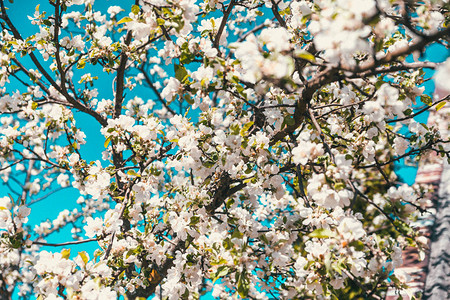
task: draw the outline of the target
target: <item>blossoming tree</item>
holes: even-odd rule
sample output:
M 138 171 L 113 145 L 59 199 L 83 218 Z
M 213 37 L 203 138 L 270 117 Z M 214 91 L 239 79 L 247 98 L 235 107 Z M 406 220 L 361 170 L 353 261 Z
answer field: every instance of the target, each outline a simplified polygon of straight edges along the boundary
M 448 46 L 450 30 L 448 0 L 331 0 L 299 1 L 267 0 L 140 0 L 104 9 L 92 0 L 52 0 L 37 7 L 30 19 L 35 33 L 27 37 L 10 16 L 10 8 L 18 5 L 1 0 L 0 103 L 0 173 L 2 180 L 0 204 L 0 298 L 37 296 L 41 299 L 112 299 L 122 296 L 133 299 L 155 296 L 171 299 L 197 299 L 212 290 L 212 296 L 225 299 L 232 296 L 251 299 L 316 299 L 382 298 L 389 287 L 400 291 L 405 288 L 404 276 L 395 270 L 402 263 L 401 248 L 411 245 L 424 252 L 426 242 L 410 224 L 422 213 L 427 201 L 424 187 L 402 185 L 396 180 L 393 164 L 404 158 L 418 159 L 431 152 L 449 158 L 448 136 L 413 119 L 433 109 L 441 110 L 449 97 L 435 98 L 423 94 L 424 68 L 437 69 L 436 84 L 448 94 L 450 81 L 450 59 L 441 64 L 418 60 L 428 44 L 436 42 Z M 52 221 L 43 216 L 40 224 L 28 224 L 28 216 L 33 214 L 33 203 L 64 187 L 78 190 L 77 206 L 63 211 Z M 89 161 L 83 154 L 86 136 L 76 121 L 83 113 L 100 125 L 105 147 L 98 150 L 101 160 Z M 53 245 L 45 239 L 66 226 L 74 236 Z M 96 243 L 96 252 L 69 252 L 71 244 Z M 63 251 L 48 251 L 48 246 L 66 246 Z M 104 84 L 104 78 L 113 78 L 108 86 Z M 406 59 L 411 53 L 416 60 Z

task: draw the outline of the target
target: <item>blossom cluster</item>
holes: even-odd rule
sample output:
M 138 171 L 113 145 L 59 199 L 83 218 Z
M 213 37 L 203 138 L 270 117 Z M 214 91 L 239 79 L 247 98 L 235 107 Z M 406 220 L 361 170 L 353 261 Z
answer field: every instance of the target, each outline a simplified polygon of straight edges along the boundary
M 27 38 L 9 17 L 7 8 L 1 5 L 0 72 L 0 178 L 8 193 L 0 194 L 0 298 L 37 296 L 46 299 L 80 299 L 147 298 L 157 294 L 172 299 L 198 299 L 209 292 L 218 299 L 306 299 L 383 298 L 390 287 L 400 294 L 407 286 L 405 277 L 397 269 L 402 263 L 401 249 L 410 246 L 425 252 L 427 242 L 414 227 L 414 222 L 427 206 L 427 186 L 401 184 L 393 165 L 405 158 L 415 162 L 433 152 L 429 159 L 449 158 L 448 115 L 450 60 L 439 63 L 407 58 L 410 54 L 417 58 L 433 41 L 448 45 L 449 1 L 329 0 L 299 1 L 141 0 L 130 6 L 112 6 L 102 9 L 92 0 L 58 0 L 37 6 L 30 20 L 35 32 Z M 38 224 L 28 221 L 38 217 L 34 204 L 63 195 L 66 190 L 67 206 L 52 218 L 44 214 Z M 441 93 L 434 98 L 424 92 L 425 69 L 437 69 L 433 79 Z M 426 126 L 421 116 L 434 109 L 440 124 Z M 95 245 L 95 251 L 70 251 L 71 245 Z M 60 232 L 70 232 L 73 240 L 49 243 L 50 238 L 69 238 Z M 92 135 L 104 146 L 93 154 Z

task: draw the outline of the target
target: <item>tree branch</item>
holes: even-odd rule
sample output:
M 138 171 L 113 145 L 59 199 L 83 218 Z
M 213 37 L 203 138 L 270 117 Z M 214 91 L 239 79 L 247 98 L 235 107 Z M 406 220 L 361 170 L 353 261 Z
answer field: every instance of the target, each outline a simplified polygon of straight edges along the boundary
M 100 115 L 96 112 L 86 107 L 77 101 L 59 86 L 44 68 L 36 57 L 32 51 L 28 54 L 35 65 L 38 69 L 55 89 L 63 95 L 69 103 L 73 105 L 73 107 L 92 116 L 103 126 L 107 126 L 107 121 Z M 0 18 L 4 20 L 11 30 L 13 32 L 13 36 L 17 39 L 23 41 L 23 39 L 17 29 L 13 24 L 6 13 L 6 9 L 4 5 L 4 0 L 0 0 L 1 14 Z M 59 55 L 59 51 L 55 55 L 57 58 Z
M 81 244 L 94 241 L 97 241 L 97 238 L 92 238 L 88 239 L 75 241 L 72 241 L 60 243 L 49 243 L 36 241 L 32 241 L 32 244 L 44 246 L 51 246 L 55 247 L 72 245 Z
M 124 98 L 123 91 L 124 93 L 124 83 L 125 79 L 124 78 L 126 65 L 128 60 L 128 57 L 123 48 L 122 50 L 119 66 L 117 71 L 116 82 L 116 92 L 115 97 L 114 114 L 114 118 L 118 118 L 121 115 L 122 105 Z M 126 35 L 125 44 L 128 47 L 130 43 L 132 38 L 132 34 L 130 30 Z
M 231 0 L 223 16 L 216 35 L 214 39 L 213 45 L 220 53 L 219 49 L 220 39 L 224 29 L 229 16 L 236 2 L 236 0 Z
M 278 11 L 278 4 L 273 0 L 271 0 L 272 5 L 271 9 L 275 17 L 281 26 L 285 28 L 287 27 L 287 25 L 285 21 L 281 16 Z

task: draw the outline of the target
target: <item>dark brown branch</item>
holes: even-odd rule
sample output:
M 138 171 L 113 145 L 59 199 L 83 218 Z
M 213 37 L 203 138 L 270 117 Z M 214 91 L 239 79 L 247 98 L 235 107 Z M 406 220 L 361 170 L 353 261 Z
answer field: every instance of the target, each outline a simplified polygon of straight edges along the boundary
M 124 86 L 125 78 L 124 78 L 126 66 L 128 59 L 125 49 L 122 49 L 122 52 L 120 56 L 120 61 L 119 66 L 117 71 L 116 82 L 116 92 L 115 97 L 114 114 L 114 118 L 118 118 L 121 115 L 122 105 L 124 98 L 123 91 L 124 93 Z M 133 32 L 129 31 L 126 36 L 125 42 L 126 48 L 130 44 L 132 37 L 132 33 Z
M 362 78 L 377 75 L 401 71 L 408 71 L 412 69 L 419 69 L 424 68 L 435 69 L 438 65 L 437 63 L 427 62 L 416 62 L 414 63 L 402 63 L 401 65 L 382 68 L 378 68 L 371 70 L 366 71 L 361 73 L 357 73 L 346 77 L 347 79 L 358 78 Z
M 442 38 L 450 35 L 450 27 L 447 28 L 436 33 L 428 36 L 422 36 L 419 41 L 414 44 L 406 46 L 391 52 L 386 53 L 384 56 L 376 61 L 368 61 L 361 64 L 355 67 L 351 67 L 342 65 L 341 68 L 342 70 L 351 72 L 356 73 L 361 73 L 372 69 L 378 66 L 394 61 L 396 58 L 411 54 L 416 51 L 421 51 L 429 44 Z
M 214 39 L 213 45 L 218 51 L 219 49 L 220 39 L 223 32 L 229 16 L 236 2 L 236 0 L 231 0 L 228 6 L 226 11 L 225 11 L 222 19 L 220 24 L 216 35 Z
M 271 9 L 275 17 L 281 26 L 285 28 L 287 27 L 287 25 L 285 21 L 281 16 L 278 11 L 278 4 L 273 0 L 271 0 L 272 5 Z
M 32 244 L 46 246 L 53 246 L 55 247 L 72 245 L 81 244 L 94 241 L 98 241 L 97 240 L 96 238 L 93 238 L 89 239 L 75 241 L 72 241 L 60 243 L 49 243 L 36 241 L 32 241 Z
M 413 155 L 421 153 L 423 153 L 423 151 L 430 149 L 432 149 L 432 142 L 429 142 L 424 146 L 420 148 L 411 150 L 408 152 L 404 154 L 389 160 L 390 161 L 382 162 L 378 163 L 379 166 L 384 166 L 400 160 L 400 159 Z M 376 164 L 369 164 L 371 165 L 358 166 L 354 167 L 358 169 L 363 169 L 375 167 L 378 165 Z
M 337 70 L 330 67 L 328 68 L 309 81 L 307 82 L 307 86 L 302 90 L 301 97 L 296 104 L 296 108 L 293 115 L 294 123 L 285 127 L 285 128 L 275 134 L 271 140 L 270 145 L 274 145 L 274 144 L 295 131 L 302 123 L 309 104 L 315 92 L 322 86 L 328 83 L 335 81 L 336 79 Z
M 446 96 L 446 97 L 435 102 L 429 106 L 428 106 L 413 114 L 405 117 L 391 120 L 386 121 L 386 123 L 394 123 L 402 121 L 411 119 L 427 111 L 436 105 L 442 102 L 446 101 L 450 99 L 450 95 Z

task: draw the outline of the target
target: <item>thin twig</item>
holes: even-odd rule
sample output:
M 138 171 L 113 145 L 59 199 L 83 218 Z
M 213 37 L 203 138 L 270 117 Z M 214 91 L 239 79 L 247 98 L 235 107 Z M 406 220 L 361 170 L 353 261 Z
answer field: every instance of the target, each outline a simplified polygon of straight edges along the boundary
M 36 241 L 32 241 L 32 244 L 44 246 L 52 246 L 56 247 L 63 246 L 80 244 L 95 241 L 97 241 L 97 238 L 92 238 L 88 239 L 75 241 L 72 241 L 60 243 L 49 243 Z

